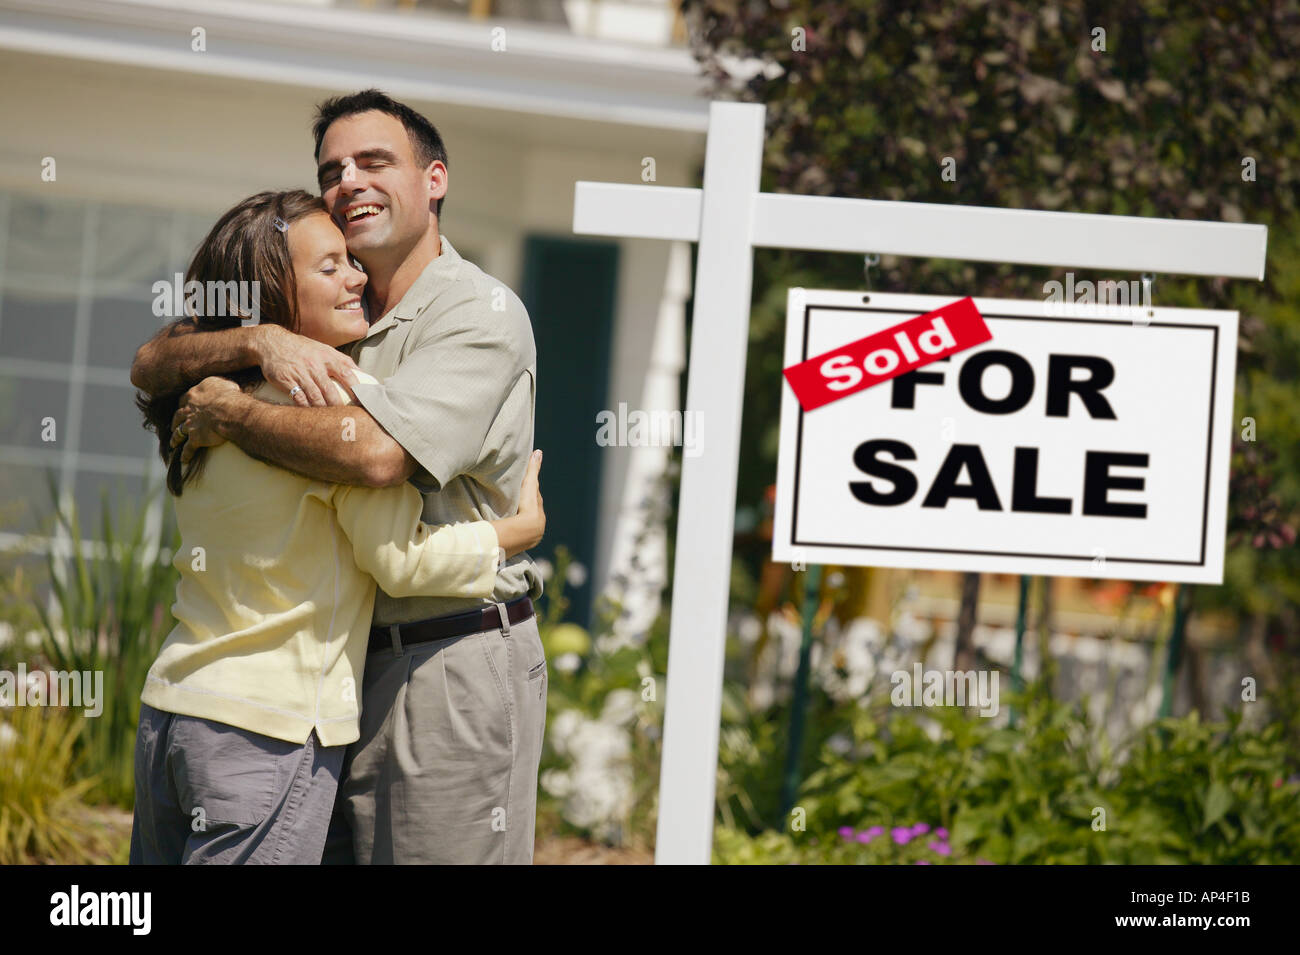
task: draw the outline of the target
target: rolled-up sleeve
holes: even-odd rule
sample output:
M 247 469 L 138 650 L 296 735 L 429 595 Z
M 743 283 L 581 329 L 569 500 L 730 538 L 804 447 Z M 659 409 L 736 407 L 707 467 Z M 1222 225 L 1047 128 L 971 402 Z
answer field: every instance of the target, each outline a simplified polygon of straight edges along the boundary
M 498 538 L 494 527 L 488 520 L 432 526 L 420 520 L 424 500 L 413 487 L 405 483 L 397 487 L 377 488 L 337 485 L 331 495 L 340 527 L 349 539 L 357 566 L 373 577 L 384 591 L 393 597 L 444 596 L 491 598 L 499 566 Z
M 423 472 L 412 477 L 415 483 L 436 491 L 459 474 L 472 471 L 495 418 L 526 363 L 522 361 L 517 342 L 500 315 L 476 300 L 467 300 L 439 315 L 430 333 L 404 357 L 394 374 L 380 383 L 353 385 L 357 400 L 392 437 L 415 458 Z

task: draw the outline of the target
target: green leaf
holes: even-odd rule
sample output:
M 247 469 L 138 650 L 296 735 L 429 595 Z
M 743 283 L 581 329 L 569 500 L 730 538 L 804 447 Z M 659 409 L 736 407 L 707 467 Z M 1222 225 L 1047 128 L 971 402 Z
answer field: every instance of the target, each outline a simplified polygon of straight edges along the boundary
M 1224 817 L 1231 807 L 1233 800 L 1230 790 L 1221 782 L 1216 780 L 1208 787 L 1204 799 L 1204 820 L 1201 827 L 1203 831 Z

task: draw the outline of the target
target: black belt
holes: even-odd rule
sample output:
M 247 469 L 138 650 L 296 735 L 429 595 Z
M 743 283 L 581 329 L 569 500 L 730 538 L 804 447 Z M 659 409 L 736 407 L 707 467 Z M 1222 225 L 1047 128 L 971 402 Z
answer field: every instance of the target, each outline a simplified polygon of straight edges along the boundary
M 498 607 L 494 604 L 483 608 L 445 616 L 393 626 L 371 626 L 368 651 L 373 652 L 393 648 L 393 630 L 397 629 L 397 637 L 403 648 L 497 628 L 503 627 Z M 530 597 L 526 595 L 505 603 L 509 623 L 520 623 L 533 615 L 534 610 Z

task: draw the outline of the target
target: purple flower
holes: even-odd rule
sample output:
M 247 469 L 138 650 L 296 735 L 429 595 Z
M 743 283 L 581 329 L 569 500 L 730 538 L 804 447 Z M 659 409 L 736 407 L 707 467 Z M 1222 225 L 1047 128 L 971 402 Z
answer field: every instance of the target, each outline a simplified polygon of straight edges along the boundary
M 855 836 L 855 830 L 851 827 L 846 826 L 840 828 L 838 832 L 841 838 L 847 841 L 853 840 Z
M 933 864 L 928 860 L 920 859 L 922 860 L 917 860 L 914 864 L 922 865 L 926 865 Z
M 928 844 L 928 848 L 940 855 L 947 856 L 951 855 L 952 850 L 951 846 L 946 843 L 938 841 L 932 841 Z
M 857 835 L 857 841 L 863 844 L 869 844 L 876 837 L 884 832 L 883 826 L 873 826 Z
M 947 829 L 940 826 L 935 832 L 936 837 L 941 840 L 947 840 L 949 837 L 949 833 Z
M 912 835 L 922 835 L 930 831 L 930 826 L 926 823 L 921 822 L 914 824 L 911 828 Z
M 991 865 L 996 864 L 984 859 L 977 859 L 975 864 L 982 865 Z
M 896 827 L 891 830 L 891 835 L 895 843 L 901 845 L 907 844 L 913 837 L 913 833 L 911 829 L 907 827 Z

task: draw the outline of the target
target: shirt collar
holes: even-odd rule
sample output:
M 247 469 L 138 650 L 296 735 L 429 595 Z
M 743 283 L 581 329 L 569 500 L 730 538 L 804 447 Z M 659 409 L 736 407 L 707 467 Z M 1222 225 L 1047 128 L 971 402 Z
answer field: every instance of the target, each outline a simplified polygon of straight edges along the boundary
M 445 235 L 440 234 L 441 253 L 427 265 L 399 302 L 378 320 L 371 325 L 366 337 L 369 337 L 390 327 L 398 321 L 414 320 L 443 287 L 453 280 L 461 262 L 461 258 Z

